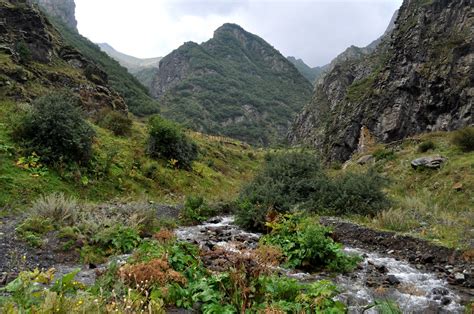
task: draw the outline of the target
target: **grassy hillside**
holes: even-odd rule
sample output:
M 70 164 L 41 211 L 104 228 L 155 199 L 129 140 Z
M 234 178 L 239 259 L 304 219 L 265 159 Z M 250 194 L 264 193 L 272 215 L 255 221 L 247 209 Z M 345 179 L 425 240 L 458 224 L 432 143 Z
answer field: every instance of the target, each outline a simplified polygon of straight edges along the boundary
M 113 198 L 130 199 L 147 199 L 172 203 L 181 203 L 186 195 L 198 195 L 213 201 L 228 200 L 235 196 L 243 182 L 249 179 L 260 163 L 261 153 L 240 142 L 224 138 L 210 137 L 196 133 L 189 134 L 199 146 L 199 156 L 191 172 L 175 169 L 168 161 L 156 161 L 146 157 L 145 150 L 147 133 L 146 124 L 135 119 L 130 137 L 117 137 L 107 130 L 94 125 L 97 136 L 93 147 L 94 157 L 89 168 L 69 167 L 62 169 L 51 169 L 35 165 L 33 156 L 25 156 L 21 148 L 12 141 L 9 135 L 13 121 L 21 114 L 24 104 L 1 101 L 0 109 L 0 207 L 7 206 L 13 207 L 25 205 L 42 194 L 60 191 L 95 202 L 108 200 Z
M 441 133 L 425 134 L 411 138 L 392 146 L 376 146 L 371 149 L 371 153 L 379 159 L 374 164 L 390 182 L 386 190 L 392 201 L 392 208 L 372 219 L 355 217 L 355 219 L 363 222 L 372 227 L 397 231 L 428 239 L 452 247 L 466 248 L 473 245 L 469 241 L 474 238 L 474 153 L 464 153 L 450 142 L 454 133 Z M 413 170 L 410 163 L 416 157 L 440 155 L 448 158 L 447 162 L 438 170 Z M 361 166 L 355 162 L 361 155 L 354 157 L 348 165 L 347 170 L 363 171 L 372 164 Z M 434 148 L 426 152 L 419 152 L 420 145 L 428 142 L 434 143 Z
M 110 85 L 124 98 L 130 111 L 135 114 L 141 116 L 159 112 L 159 107 L 158 102 L 149 96 L 147 88 L 145 87 L 123 67 L 116 61 L 103 52 L 98 46 L 54 18 L 50 18 L 51 22 L 60 33 L 64 41 L 78 50 L 85 56 L 101 66 L 103 70 L 107 73 Z
M 161 61 L 157 79 L 151 88 L 165 90 L 157 93 L 163 107 L 162 112 L 164 116 L 206 133 L 224 135 L 256 144 L 264 145 L 275 142 L 284 136 L 289 124 L 297 112 L 310 100 L 312 86 L 296 69 L 293 65 L 276 50 L 262 39 L 232 24 L 226 24 L 216 31 L 212 39 L 201 45 L 186 43 Z M 167 78 L 181 76 L 179 80 L 170 84 Z

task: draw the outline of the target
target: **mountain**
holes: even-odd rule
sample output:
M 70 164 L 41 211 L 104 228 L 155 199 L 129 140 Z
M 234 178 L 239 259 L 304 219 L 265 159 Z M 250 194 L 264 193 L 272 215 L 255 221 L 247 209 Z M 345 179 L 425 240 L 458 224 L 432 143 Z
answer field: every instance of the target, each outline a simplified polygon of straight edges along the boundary
M 130 73 L 135 74 L 145 69 L 152 68 L 158 68 L 161 57 L 141 59 L 120 52 L 114 49 L 113 47 L 106 43 L 99 43 L 98 46 L 106 53 L 111 57 L 117 61 L 124 67 L 128 69 Z
M 79 34 L 74 23 L 71 22 L 74 16 L 75 5 L 73 0 L 27 0 L 31 3 L 38 4 L 41 10 L 47 15 L 47 19 L 59 33 L 58 35 L 65 46 L 71 47 L 89 60 L 92 60 L 97 67 L 107 75 L 108 82 L 112 88 L 122 96 L 131 112 L 140 116 L 157 113 L 159 110 L 158 102 L 148 95 L 148 90 L 120 64 L 105 53 L 98 46 Z
M 261 38 L 246 31 L 236 24 L 225 24 L 216 30 L 212 39 L 200 45 L 192 42 L 187 42 L 162 59 L 158 70 L 151 87 L 151 94 L 160 100 L 163 115 L 201 132 L 232 137 L 252 143 L 265 145 L 274 142 L 283 137 L 295 115 L 309 101 L 312 91 L 312 86 L 284 56 Z
M 52 90 L 67 89 L 76 93 L 80 98 L 84 109 L 89 112 L 94 112 L 106 107 L 127 112 L 127 107 L 125 101 L 110 84 L 109 77 L 94 61 L 66 43 L 58 31 L 53 27 L 45 16 L 37 9 L 24 3 L 19 4 L 15 1 L 0 1 L 0 60 L 0 96 L 2 100 L 8 99 L 23 102 L 27 102 Z
M 318 82 L 312 99 L 295 120 L 288 135 L 289 141 L 294 144 L 303 144 L 315 147 L 330 160 L 346 161 L 359 146 L 359 140 L 369 134 L 379 142 L 392 142 L 418 133 L 442 130 L 452 130 L 473 123 L 472 95 L 473 91 L 472 61 L 473 57 L 473 35 L 472 31 L 473 19 L 469 0 L 450 1 L 442 0 L 423 1 L 415 0 L 405 0 L 400 8 L 394 30 L 382 38 L 376 49 L 368 53 L 359 53 L 353 58 L 347 58 L 333 62 L 333 66 Z
M 297 59 L 293 56 L 289 56 L 287 59 L 292 63 L 293 63 L 300 73 L 309 81 L 314 84 L 315 82 L 323 72 L 325 67 L 316 67 L 312 68 L 307 65 L 302 59 Z

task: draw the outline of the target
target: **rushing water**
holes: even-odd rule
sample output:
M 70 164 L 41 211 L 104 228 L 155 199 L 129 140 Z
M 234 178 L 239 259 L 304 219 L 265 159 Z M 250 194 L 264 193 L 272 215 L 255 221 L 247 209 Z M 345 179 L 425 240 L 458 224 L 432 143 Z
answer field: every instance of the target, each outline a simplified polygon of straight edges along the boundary
M 460 298 L 448 286 L 445 281 L 437 278 L 435 274 L 423 272 L 410 265 L 409 263 L 359 249 L 346 247 L 345 251 L 349 254 L 360 254 L 363 258 L 360 268 L 348 275 L 339 275 L 333 279 L 343 292 L 337 297 L 348 305 L 350 313 L 361 313 L 365 307 L 375 301 L 388 299 L 397 303 L 404 313 L 463 313 L 463 307 L 459 304 Z M 204 248 L 220 247 L 226 250 L 237 252 L 244 248 L 248 249 L 255 248 L 261 235 L 247 232 L 234 225 L 232 217 L 220 217 L 198 226 L 186 227 L 179 228 L 176 232 L 179 239 L 195 243 Z M 299 272 L 286 271 L 285 274 L 303 281 L 322 279 L 322 274 L 311 274 Z M 382 277 L 389 278 L 392 283 L 381 288 Z M 369 310 L 364 313 L 377 313 Z

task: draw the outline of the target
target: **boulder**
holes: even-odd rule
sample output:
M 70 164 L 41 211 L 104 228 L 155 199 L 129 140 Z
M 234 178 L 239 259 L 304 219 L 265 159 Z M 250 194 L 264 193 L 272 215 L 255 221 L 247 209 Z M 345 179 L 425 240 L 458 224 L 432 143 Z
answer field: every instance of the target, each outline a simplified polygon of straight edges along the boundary
M 357 164 L 362 165 L 364 165 L 368 163 L 373 161 L 374 159 L 373 155 L 366 155 L 361 157 L 357 160 Z
M 436 169 L 440 168 L 443 163 L 446 162 L 447 158 L 440 156 L 426 156 L 428 157 L 423 157 L 412 160 L 411 163 L 412 168 L 417 169 L 421 168 Z

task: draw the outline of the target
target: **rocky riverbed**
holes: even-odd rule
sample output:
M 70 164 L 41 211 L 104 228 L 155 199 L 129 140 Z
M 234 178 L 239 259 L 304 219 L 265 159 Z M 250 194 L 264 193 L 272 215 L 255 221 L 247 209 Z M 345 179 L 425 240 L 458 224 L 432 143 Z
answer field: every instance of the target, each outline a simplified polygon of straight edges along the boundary
M 375 301 L 388 299 L 396 302 L 404 312 L 417 313 L 464 313 L 464 308 L 462 304 L 469 301 L 471 289 L 461 286 L 465 283 L 454 286 L 449 283 L 446 277 L 435 271 L 429 271 L 430 267 L 423 267 L 418 263 L 413 264 L 399 254 L 389 254 L 372 250 L 361 241 L 358 246 L 346 246 L 345 251 L 349 254 L 357 254 L 363 257 L 363 261 L 359 265 L 357 270 L 349 274 L 335 276 L 328 273 L 321 273 L 311 274 L 302 272 L 280 269 L 280 273 L 304 281 L 309 281 L 327 278 L 334 280 L 339 286 L 342 292 L 338 297 L 348 305 L 351 313 L 359 313 L 368 305 Z M 179 228 L 176 232 L 179 239 L 197 244 L 211 258 L 203 260 L 209 267 L 216 270 L 225 269 L 225 255 L 222 250 L 235 253 L 244 252 L 256 248 L 260 234 L 246 232 L 234 225 L 232 217 L 217 217 L 201 225 L 196 226 Z M 334 233 L 335 238 L 341 233 L 337 227 Z M 211 254 L 216 251 L 220 254 Z M 349 228 L 346 224 L 345 228 Z

